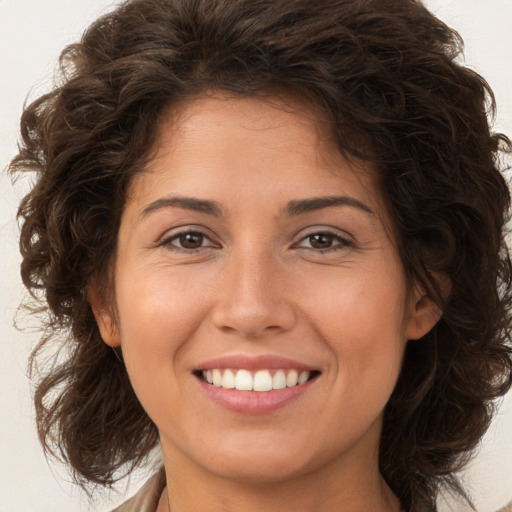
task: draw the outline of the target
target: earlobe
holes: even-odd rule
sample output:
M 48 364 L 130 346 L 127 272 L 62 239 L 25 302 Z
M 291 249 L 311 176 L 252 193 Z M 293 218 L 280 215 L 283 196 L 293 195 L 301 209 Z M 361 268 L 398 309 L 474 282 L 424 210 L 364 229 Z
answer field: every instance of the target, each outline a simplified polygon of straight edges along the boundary
M 114 348 L 120 346 L 120 340 L 118 328 L 113 314 L 110 307 L 107 305 L 104 297 L 97 288 L 89 288 L 87 294 L 88 300 L 90 304 L 98 326 L 103 341 L 108 345 Z

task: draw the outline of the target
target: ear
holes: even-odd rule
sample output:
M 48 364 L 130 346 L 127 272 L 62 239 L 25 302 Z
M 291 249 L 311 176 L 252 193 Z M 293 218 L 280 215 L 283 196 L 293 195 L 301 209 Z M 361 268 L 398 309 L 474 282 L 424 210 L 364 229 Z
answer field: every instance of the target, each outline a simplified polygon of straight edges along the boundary
M 88 288 L 87 293 L 87 297 L 90 304 L 98 326 L 103 341 L 108 345 L 114 348 L 120 346 L 120 338 L 116 320 L 111 309 L 107 303 L 104 295 L 97 286 Z
M 425 289 L 420 286 L 416 286 L 411 301 L 411 308 L 407 326 L 406 334 L 407 340 L 416 340 L 424 336 L 432 329 L 442 316 L 442 312 L 439 307 L 427 293 Z M 448 276 L 443 275 L 441 276 L 436 276 L 443 298 L 448 297 L 451 289 L 451 282 Z

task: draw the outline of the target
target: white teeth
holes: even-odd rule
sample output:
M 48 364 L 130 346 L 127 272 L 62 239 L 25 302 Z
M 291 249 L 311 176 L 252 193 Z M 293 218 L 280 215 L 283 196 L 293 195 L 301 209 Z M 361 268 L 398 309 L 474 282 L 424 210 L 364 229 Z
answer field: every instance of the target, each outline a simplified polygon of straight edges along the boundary
M 282 370 L 278 370 L 273 377 L 272 381 L 272 385 L 273 389 L 282 389 L 286 387 L 286 376 L 284 371 Z
M 272 378 L 268 370 L 260 370 L 255 373 L 253 386 L 253 390 L 261 392 L 264 391 L 269 391 L 273 389 L 273 385 Z
M 228 389 L 231 389 L 235 388 L 235 377 L 232 371 L 228 369 L 224 371 L 221 382 L 221 387 Z
M 213 384 L 218 387 L 221 386 L 222 376 L 220 370 L 216 369 L 215 368 L 212 372 Z
M 238 370 L 235 379 L 235 388 L 238 390 L 244 390 L 251 391 L 253 388 L 253 380 L 252 376 L 250 372 L 246 370 Z
M 286 380 L 287 387 L 292 387 L 297 385 L 298 381 L 298 372 L 295 370 L 291 370 L 288 374 Z
M 310 372 L 306 371 L 302 371 L 304 372 L 301 372 L 298 378 L 298 385 L 305 384 L 303 383 L 307 382 L 310 376 Z
M 236 370 L 226 369 L 214 369 L 202 371 L 203 379 L 216 387 L 221 387 L 227 389 L 231 389 L 235 388 L 242 391 L 253 391 L 262 392 L 281 389 L 288 387 L 292 387 L 306 383 L 310 378 L 312 372 L 304 371 L 299 374 L 298 371 L 293 369 L 286 371 L 282 369 L 276 371 L 272 377 L 270 370 L 258 370 L 253 375 L 250 371 L 243 369 Z

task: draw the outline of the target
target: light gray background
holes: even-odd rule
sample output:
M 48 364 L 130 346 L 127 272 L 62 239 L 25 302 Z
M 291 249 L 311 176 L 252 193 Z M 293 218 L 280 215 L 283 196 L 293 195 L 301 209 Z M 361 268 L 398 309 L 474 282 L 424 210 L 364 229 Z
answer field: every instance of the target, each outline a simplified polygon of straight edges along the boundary
M 38 335 L 28 332 L 21 333 L 13 328 L 13 318 L 24 293 L 18 276 L 17 227 L 14 220 L 16 208 L 26 184 L 20 183 L 13 189 L 10 179 L 3 173 L 0 177 L 0 459 L 0 512 L 87 512 L 108 510 L 109 503 L 119 501 L 120 495 L 108 498 L 97 497 L 95 503 L 89 503 L 78 490 L 71 485 L 64 469 L 47 463 L 42 455 L 35 431 L 29 384 L 26 374 L 26 359 Z M 17 125 L 25 97 L 31 91 L 32 98 L 49 88 L 59 52 L 67 44 L 76 40 L 87 25 L 114 3 L 109 0 L 0 0 L 0 167 L 2 171 L 16 151 Z M 496 93 L 499 109 L 495 128 L 512 136 L 512 0 L 427 0 L 426 4 L 443 19 L 460 31 L 466 42 L 466 63 L 486 77 Z M 466 473 L 465 478 L 473 493 L 479 512 L 492 512 L 512 499 L 512 397 L 508 396 L 490 431 L 484 440 L 480 453 Z M 467 507 L 451 502 L 442 504 L 442 511 L 466 512 Z M 140 474 L 132 484 L 132 490 L 140 479 Z

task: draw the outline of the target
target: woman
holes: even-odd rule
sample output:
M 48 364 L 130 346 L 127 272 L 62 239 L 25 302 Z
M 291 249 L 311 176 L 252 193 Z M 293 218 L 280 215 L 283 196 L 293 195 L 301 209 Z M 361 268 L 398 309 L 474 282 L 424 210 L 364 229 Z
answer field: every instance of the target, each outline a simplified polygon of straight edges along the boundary
M 490 133 L 486 114 L 493 106 L 492 92 L 480 76 L 454 62 L 462 47 L 458 36 L 413 0 L 236 1 L 138 0 L 129 1 L 91 26 L 80 43 L 65 50 L 62 59 L 66 77 L 61 86 L 28 106 L 22 118 L 22 145 L 11 171 L 36 171 L 37 181 L 20 206 L 23 282 L 48 312 L 44 338 L 33 354 L 33 366 L 52 350 L 56 357 L 42 371 L 35 397 L 39 433 L 45 450 L 67 462 L 80 484 L 110 485 L 161 446 L 164 468 L 135 499 L 118 509 L 158 511 L 218 510 L 433 511 L 440 488 L 465 494 L 456 477 L 489 425 L 495 400 L 510 388 L 510 262 L 503 238 L 510 196 L 498 169 L 499 152 L 511 147 L 507 137 Z

